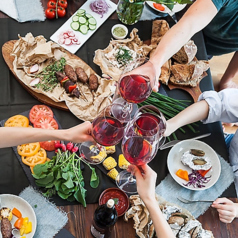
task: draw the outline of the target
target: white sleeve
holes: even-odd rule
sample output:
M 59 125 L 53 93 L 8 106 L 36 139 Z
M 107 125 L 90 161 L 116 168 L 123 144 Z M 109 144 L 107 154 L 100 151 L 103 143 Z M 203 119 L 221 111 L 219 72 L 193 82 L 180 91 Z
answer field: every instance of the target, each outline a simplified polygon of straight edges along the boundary
M 209 112 L 208 116 L 205 120 L 201 121 L 205 123 L 210 123 L 218 121 L 220 121 L 229 123 L 233 123 L 238 122 L 238 89 L 228 88 L 230 89 L 225 89 L 219 92 L 213 91 L 207 91 L 201 94 L 199 97 L 198 101 L 204 100 L 208 103 L 209 107 Z

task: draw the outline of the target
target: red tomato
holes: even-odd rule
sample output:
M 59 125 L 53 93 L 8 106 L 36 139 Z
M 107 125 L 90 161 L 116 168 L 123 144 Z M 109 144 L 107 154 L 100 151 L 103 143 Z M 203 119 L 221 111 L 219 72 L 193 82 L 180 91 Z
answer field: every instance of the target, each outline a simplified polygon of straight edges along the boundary
M 45 10 L 45 14 L 48 19 L 51 19 L 55 18 L 56 15 L 55 10 L 56 9 L 48 8 Z
M 165 7 L 158 3 L 153 3 L 153 5 L 156 9 L 160 11 L 164 11 L 165 9 Z
M 49 1 L 47 4 L 47 8 L 50 8 L 55 9 L 56 7 L 56 2 L 52 1 Z
M 67 1 L 61 0 L 58 2 L 58 6 L 60 6 L 64 8 L 67 8 Z
M 53 129 L 57 130 L 58 129 L 58 125 L 55 119 L 51 117 L 46 115 L 43 115 L 37 118 L 36 119 L 34 123 L 34 127 L 36 128 L 49 129 Z
M 59 17 L 64 17 L 66 14 L 66 10 L 62 7 L 58 7 L 57 9 L 57 13 Z
M 53 118 L 53 112 L 48 106 L 42 105 L 35 105 L 35 107 L 34 105 L 30 111 L 29 116 L 29 118 L 32 124 L 34 124 L 34 121 L 40 116 L 45 115 L 49 116 Z
M 56 143 L 60 143 L 60 141 L 56 141 L 53 140 L 49 141 L 40 142 L 41 149 L 42 148 L 48 151 L 54 151 L 56 149 L 55 145 Z

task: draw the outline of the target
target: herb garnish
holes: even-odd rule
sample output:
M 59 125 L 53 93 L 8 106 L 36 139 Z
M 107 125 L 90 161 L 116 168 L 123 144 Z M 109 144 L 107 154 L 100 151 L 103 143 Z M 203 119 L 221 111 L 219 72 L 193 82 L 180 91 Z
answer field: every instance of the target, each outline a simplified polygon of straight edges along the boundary
M 52 91 L 57 85 L 59 83 L 55 75 L 55 72 L 59 71 L 62 72 L 64 71 L 64 67 L 66 63 L 65 57 L 64 59 L 63 57 L 59 60 L 54 62 L 54 63 L 49 65 L 43 69 L 41 73 L 40 73 L 35 76 L 36 78 L 40 78 L 40 83 L 36 84 L 35 86 L 38 88 L 40 88 L 45 91 Z
M 47 197 L 50 197 L 57 194 L 63 199 L 67 199 L 69 201 L 74 201 L 76 200 L 82 204 L 86 208 L 86 201 L 85 199 L 87 190 L 84 187 L 84 178 L 81 170 L 80 165 L 81 158 L 75 153 L 71 153 L 68 151 L 63 152 L 59 151 L 56 155 L 51 158 L 53 159 L 45 163 L 36 165 L 33 170 L 34 172 L 33 176 L 36 180 L 36 186 L 42 187 L 46 189 L 46 192 L 42 194 Z M 92 172 L 90 182 L 90 186 L 93 188 L 97 188 L 99 184 L 99 179 L 94 168 L 91 167 L 88 163 L 83 162 L 88 165 Z
M 122 47 L 120 47 L 115 57 L 116 57 L 117 62 L 122 66 L 123 66 L 130 62 L 133 58 L 130 50 Z
M 119 201 L 119 199 L 117 198 L 113 198 L 115 205 L 117 205 Z

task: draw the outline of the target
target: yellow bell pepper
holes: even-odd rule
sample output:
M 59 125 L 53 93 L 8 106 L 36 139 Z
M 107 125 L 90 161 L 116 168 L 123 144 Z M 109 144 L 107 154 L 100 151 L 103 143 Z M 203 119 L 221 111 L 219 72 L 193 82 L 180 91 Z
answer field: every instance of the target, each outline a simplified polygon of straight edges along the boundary
M 32 222 L 28 222 L 28 224 L 26 226 L 25 230 L 25 234 L 27 234 L 31 232 L 32 230 Z
M 26 218 L 23 218 L 23 223 L 21 228 L 20 229 L 20 235 L 22 236 L 23 234 L 27 234 L 31 232 L 32 230 L 32 222 L 29 222 L 29 218 L 28 217 L 24 217 Z

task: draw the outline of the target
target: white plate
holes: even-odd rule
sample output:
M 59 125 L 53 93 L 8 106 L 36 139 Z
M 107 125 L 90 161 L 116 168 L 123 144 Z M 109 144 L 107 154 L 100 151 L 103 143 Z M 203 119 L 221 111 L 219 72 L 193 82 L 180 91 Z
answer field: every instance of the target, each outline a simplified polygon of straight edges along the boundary
M 147 4 L 152 8 L 157 11 L 161 13 L 166 13 L 166 14 L 170 12 L 172 11 L 166 6 L 167 5 L 161 4 L 161 5 L 165 7 L 165 10 L 163 11 L 161 11 L 155 8 L 153 5 L 154 2 L 152 1 L 146 1 Z M 176 13 L 184 9 L 187 4 L 177 4 L 179 3 L 175 4 L 172 10 L 173 11 L 172 12 Z
M 33 237 L 36 230 L 37 222 L 34 210 L 33 209 L 27 201 L 26 201 L 22 198 L 18 196 L 9 194 L 2 194 L 0 195 L 1 203 L 1 208 L 3 207 L 7 207 L 11 209 L 16 208 L 22 213 L 22 218 L 27 217 L 30 219 L 28 220 L 32 222 L 32 232 L 28 234 L 25 234 L 26 238 L 31 238 Z M 14 224 L 17 219 L 18 218 L 13 215 L 13 217 L 11 221 L 12 226 L 14 229 Z M 2 235 L 0 231 L 0 238 L 2 238 Z M 16 238 L 21 237 L 19 233 L 19 236 L 15 236 L 18 237 Z
M 188 189 L 193 190 L 204 190 L 209 188 L 213 186 L 217 181 L 220 175 L 221 169 L 220 161 L 215 151 L 208 145 L 203 142 L 196 140 L 191 140 L 185 140 L 178 143 L 171 149 L 168 155 L 167 163 L 168 169 L 170 173 L 174 180 L 182 186 Z M 192 186 L 184 186 L 188 182 L 176 176 L 176 172 L 178 169 L 187 170 L 189 174 L 193 170 L 187 166 L 183 165 L 182 161 L 181 163 L 181 158 L 184 152 L 185 152 L 191 149 L 197 149 L 202 150 L 205 152 L 205 156 L 206 156 L 210 159 L 212 166 L 211 170 L 206 174 L 206 177 L 211 175 L 210 181 L 204 185 L 206 186 L 202 188 L 195 188 Z
M 105 0 L 110 7 L 108 8 L 108 12 L 104 14 L 102 18 L 100 17 L 102 16 L 94 12 L 90 9 L 90 4 L 95 1 L 93 0 L 88 0 L 66 21 L 50 38 L 51 40 L 56 42 L 57 44 L 58 42 L 59 36 L 61 32 L 64 32 L 68 30 L 72 30 L 75 34 L 75 36 L 79 39 L 80 43 L 80 45 L 73 45 L 67 46 L 63 44 L 61 46 L 70 52 L 74 54 L 96 31 L 107 19 L 116 9 L 117 5 L 109 0 Z M 95 18 L 97 22 L 97 26 L 95 30 L 89 30 L 86 35 L 85 35 L 78 31 L 73 31 L 70 25 L 72 21 L 72 17 L 76 15 L 76 14 L 79 9 L 84 9 L 87 13 L 91 15 Z

